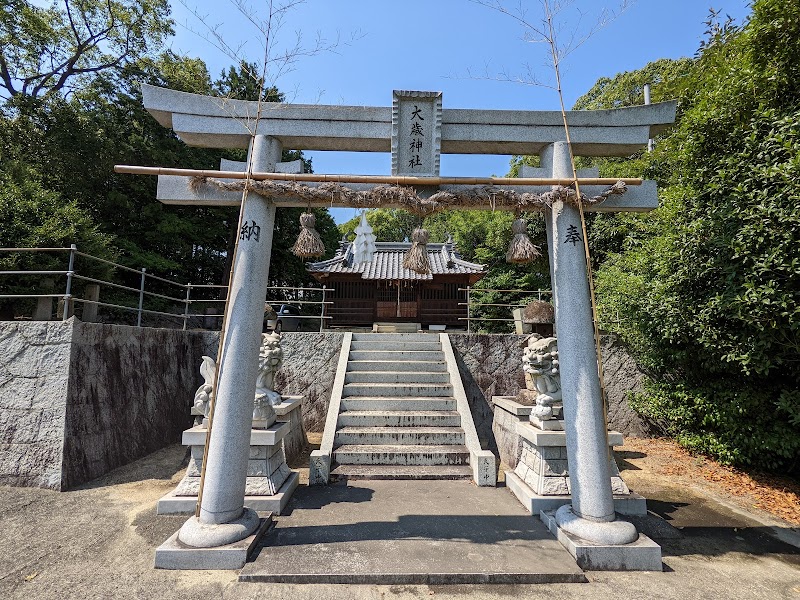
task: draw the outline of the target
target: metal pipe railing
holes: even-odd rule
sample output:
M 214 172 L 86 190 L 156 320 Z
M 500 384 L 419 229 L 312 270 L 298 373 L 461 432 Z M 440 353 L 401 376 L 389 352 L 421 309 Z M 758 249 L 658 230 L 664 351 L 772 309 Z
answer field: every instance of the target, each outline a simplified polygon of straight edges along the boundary
M 466 307 L 467 317 L 458 317 L 458 320 L 466 322 L 467 332 L 471 333 L 473 322 L 501 322 L 514 323 L 520 320 L 512 317 L 506 318 L 483 316 L 476 314 L 475 308 L 486 307 L 516 309 L 525 307 L 528 304 L 519 302 L 500 303 L 484 302 L 473 302 L 474 294 L 485 293 L 523 294 L 529 296 L 536 296 L 538 300 L 542 300 L 543 296 L 553 295 L 551 290 L 500 289 L 490 288 L 477 288 L 470 286 L 458 290 L 466 293 L 466 302 L 459 302 L 458 306 Z
M 24 299 L 57 298 L 62 299 L 64 307 L 62 317 L 65 321 L 72 315 L 74 302 L 84 303 L 91 302 L 93 305 L 137 313 L 136 326 L 141 327 L 143 315 L 156 315 L 181 319 L 185 331 L 191 318 L 218 318 L 222 316 L 197 313 L 191 313 L 190 308 L 193 303 L 225 303 L 224 299 L 191 298 L 193 289 L 227 289 L 228 286 L 217 284 L 184 284 L 155 275 L 147 272 L 146 268 L 137 269 L 79 251 L 74 243 L 68 248 L 0 248 L 0 253 L 23 252 L 69 252 L 69 262 L 67 270 L 16 270 L 0 271 L 0 276 L 42 276 L 47 275 L 66 276 L 66 284 L 64 293 L 45 294 L 0 294 L 0 299 Z M 92 283 L 137 295 L 137 307 L 73 297 L 74 280 Z M 79 256 L 122 271 L 139 275 L 139 288 L 76 273 L 74 259 Z M 307 287 L 276 286 L 267 288 L 271 291 L 292 291 L 300 295 L 305 292 L 322 293 L 322 301 L 301 299 L 291 300 L 267 300 L 273 304 L 320 305 L 320 315 L 290 315 L 293 319 L 320 319 L 320 332 L 324 329 L 325 320 L 334 318 L 325 314 L 326 306 L 334 303 L 326 299 L 326 293 L 336 291 L 325 286 L 321 288 Z M 185 289 L 186 293 L 183 299 L 147 290 L 147 281 L 156 281 Z M 183 304 L 183 313 L 173 313 L 145 308 L 145 297 Z

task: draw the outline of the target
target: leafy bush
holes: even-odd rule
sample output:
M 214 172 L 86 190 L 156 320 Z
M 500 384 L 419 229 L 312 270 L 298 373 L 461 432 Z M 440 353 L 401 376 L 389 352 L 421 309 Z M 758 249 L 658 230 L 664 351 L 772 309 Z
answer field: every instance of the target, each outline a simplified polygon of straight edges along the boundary
M 661 208 L 643 217 L 625 216 L 594 219 L 590 235 L 601 247 L 597 287 L 601 323 L 623 336 L 652 378 L 645 391 L 633 400 L 636 408 L 688 448 L 707 453 L 726 463 L 789 471 L 797 469 L 800 452 L 800 206 L 800 6 L 788 0 L 756 0 L 751 19 L 741 27 L 709 21 L 708 37 L 689 69 L 658 67 L 673 78 L 664 80 L 665 87 L 679 95 L 679 123 L 660 140 L 654 153 L 640 155 L 632 165 L 661 184 Z M 586 96 L 597 106 L 597 100 L 612 101 L 602 90 L 627 100 L 625 86 L 613 80 Z M 613 173 L 619 164 L 604 160 L 600 170 Z M 631 86 L 639 78 L 624 74 Z

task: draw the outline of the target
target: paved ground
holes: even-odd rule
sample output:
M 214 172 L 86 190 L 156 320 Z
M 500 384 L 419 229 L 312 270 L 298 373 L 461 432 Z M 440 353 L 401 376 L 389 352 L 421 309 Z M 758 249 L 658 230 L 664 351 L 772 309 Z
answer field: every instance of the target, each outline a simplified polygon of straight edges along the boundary
M 326 487 L 301 488 L 297 491 L 284 516 L 277 517 L 277 526 L 265 537 L 263 549 L 257 559 L 242 570 L 241 579 L 254 581 L 313 583 L 320 582 L 401 583 L 506 583 L 585 582 L 585 577 L 570 555 L 537 519 L 532 519 L 519 502 L 505 489 L 478 487 L 468 481 L 358 481 Z
M 663 476 L 648 478 L 646 471 L 631 469 L 625 475 L 632 487 L 651 499 L 650 506 L 670 520 L 665 523 L 653 518 L 644 523 L 664 549 L 665 573 L 588 573 L 589 584 L 392 586 L 245 583 L 237 581 L 237 572 L 171 572 L 152 569 L 154 548 L 179 527 L 184 517 L 156 517 L 155 504 L 159 497 L 174 487 L 182 474 L 183 447 L 173 446 L 118 470 L 75 491 L 60 493 L 34 489 L 0 487 L 0 599 L 112 598 L 181 599 L 215 598 L 324 600 L 330 599 L 404 599 L 436 596 L 446 598 L 545 598 L 552 600 L 575 598 L 651 598 L 683 600 L 718 598 L 738 600 L 800 598 L 800 555 L 798 549 L 773 538 L 769 527 L 687 487 L 675 487 Z M 365 504 L 356 509 L 367 517 Z

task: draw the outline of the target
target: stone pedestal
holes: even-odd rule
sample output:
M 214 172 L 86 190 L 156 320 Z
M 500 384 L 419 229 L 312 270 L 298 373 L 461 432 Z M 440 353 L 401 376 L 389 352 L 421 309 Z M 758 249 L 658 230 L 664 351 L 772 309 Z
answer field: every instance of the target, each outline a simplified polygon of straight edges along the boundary
M 286 459 L 290 463 L 301 455 L 305 447 L 306 441 L 306 435 L 303 426 L 301 408 L 304 396 L 294 395 L 283 395 L 281 403 L 272 407 L 276 414 L 275 422 L 282 423 L 289 423 L 289 431 L 283 439 Z M 190 412 L 195 419 L 195 425 L 205 427 L 207 422 L 200 408 L 193 406 Z
M 503 462 L 513 468 L 506 471 L 506 485 L 532 515 L 539 515 L 541 511 L 555 510 L 571 501 L 571 496 L 566 438 L 561 418 L 555 418 L 545 422 L 550 424 L 551 430 L 540 429 L 529 422 L 531 407 L 516 403 L 512 396 L 496 396 L 491 398 L 495 408 L 493 426 Z M 615 512 L 620 514 L 635 515 L 646 515 L 646 499 L 630 491 L 621 476 L 613 455 L 613 446 L 620 446 L 624 443 L 622 434 L 610 430 L 608 459 Z
M 244 506 L 256 511 L 269 511 L 279 515 L 284 508 L 300 480 L 298 474 L 290 470 L 286 462 L 285 444 L 302 431 L 298 423 L 302 396 L 284 397 L 284 402 L 274 407 L 278 416 L 276 422 L 264 429 L 251 429 L 249 455 L 246 480 Z M 176 489 L 160 499 L 157 506 L 158 514 L 194 513 L 200 482 L 207 431 L 206 425 L 202 423 L 183 432 L 183 444 L 190 447 L 191 458 L 186 474 Z

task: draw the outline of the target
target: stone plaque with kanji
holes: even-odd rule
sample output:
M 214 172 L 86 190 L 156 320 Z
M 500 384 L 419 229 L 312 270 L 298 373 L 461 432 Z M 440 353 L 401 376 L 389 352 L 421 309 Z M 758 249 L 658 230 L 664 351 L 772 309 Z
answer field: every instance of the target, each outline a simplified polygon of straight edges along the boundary
M 399 91 L 395 90 L 393 94 L 392 133 L 392 175 L 429 176 L 438 176 L 440 171 L 441 132 L 442 112 L 442 92 Z

